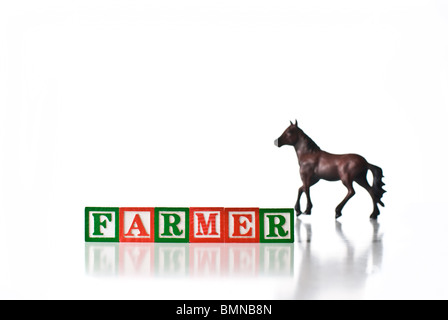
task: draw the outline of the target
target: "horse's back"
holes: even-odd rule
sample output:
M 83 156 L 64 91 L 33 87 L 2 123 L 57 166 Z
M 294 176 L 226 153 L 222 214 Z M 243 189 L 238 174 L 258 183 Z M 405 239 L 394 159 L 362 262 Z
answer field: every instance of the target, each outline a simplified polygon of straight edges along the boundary
M 323 179 L 327 180 L 332 181 L 340 180 L 346 176 L 355 177 L 366 172 L 367 168 L 367 162 L 365 158 L 357 154 L 334 154 L 326 152 L 322 152 L 319 158 L 319 162 L 315 172 Z

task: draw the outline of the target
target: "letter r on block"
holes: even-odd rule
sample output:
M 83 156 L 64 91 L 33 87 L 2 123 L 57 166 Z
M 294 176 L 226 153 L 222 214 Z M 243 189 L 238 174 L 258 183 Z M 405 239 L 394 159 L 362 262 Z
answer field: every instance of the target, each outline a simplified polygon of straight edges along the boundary
M 155 242 L 189 242 L 189 208 L 160 208 L 156 207 L 155 210 L 154 220 L 155 222 Z
M 278 242 L 290 243 L 294 242 L 294 210 L 289 208 L 287 209 L 260 209 L 260 242 L 267 242 L 280 243 Z

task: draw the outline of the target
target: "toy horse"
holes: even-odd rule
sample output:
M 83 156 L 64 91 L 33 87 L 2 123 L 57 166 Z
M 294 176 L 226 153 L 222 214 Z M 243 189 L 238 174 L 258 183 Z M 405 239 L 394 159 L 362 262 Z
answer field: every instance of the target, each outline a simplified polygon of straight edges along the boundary
M 374 208 L 373 212 L 370 216 L 371 219 L 377 219 L 379 212 L 378 204 L 385 207 L 381 199 L 386 191 L 382 188 L 385 184 L 382 181 L 383 174 L 380 167 L 370 164 L 361 156 L 356 154 L 344 154 L 338 155 L 329 153 L 320 149 L 318 145 L 299 128 L 296 120 L 295 124 L 292 123 L 274 143 L 278 147 L 285 145 L 290 145 L 294 147 L 297 154 L 300 168 L 300 174 L 303 184 L 298 191 L 298 198 L 295 207 L 298 216 L 302 214 L 300 206 L 300 199 L 303 192 L 305 192 L 307 199 L 307 206 L 304 214 L 310 215 L 312 206 L 310 198 L 310 187 L 322 179 L 330 181 L 334 181 L 341 180 L 344 185 L 348 190 L 347 194 L 340 204 L 336 208 L 336 219 L 342 215 L 342 209 L 348 201 L 355 193 L 353 186 L 354 181 L 367 190 L 372 199 Z M 366 178 L 368 169 L 373 173 L 373 184 L 371 187 Z

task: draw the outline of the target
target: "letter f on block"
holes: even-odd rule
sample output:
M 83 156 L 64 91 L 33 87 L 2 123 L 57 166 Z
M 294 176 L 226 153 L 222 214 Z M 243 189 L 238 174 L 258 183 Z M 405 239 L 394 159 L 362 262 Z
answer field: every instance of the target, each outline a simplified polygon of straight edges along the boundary
M 119 240 L 118 234 L 119 230 L 118 216 L 119 208 L 115 207 L 85 207 L 85 238 L 86 242 L 118 242 Z
M 92 235 L 97 236 L 102 236 L 103 234 L 100 227 L 107 228 L 107 221 L 112 222 L 112 214 L 110 213 L 92 213 L 94 225 L 93 230 L 94 231 Z M 105 217 L 105 219 L 101 220 L 101 217 Z

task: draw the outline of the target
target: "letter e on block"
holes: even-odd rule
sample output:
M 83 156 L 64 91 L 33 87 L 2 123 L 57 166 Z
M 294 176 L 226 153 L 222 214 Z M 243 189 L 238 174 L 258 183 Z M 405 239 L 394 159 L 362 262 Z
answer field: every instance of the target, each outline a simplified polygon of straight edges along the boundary
M 225 222 L 227 230 L 225 238 L 225 242 L 250 243 L 255 243 L 259 242 L 260 235 L 259 232 L 259 208 L 225 208 Z
M 260 242 L 265 243 L 294 243 L 294 209 L 280 209 L 276 208 L 274 209 L 260 209 Z
M 113 207 L 85 207 L 85 242 L 118 242 L 119 240 L 118 220 L 119 208 Z
M 215 243 L 224 242 L 225 230 L 224 212 L 224 208 L 219 207 L 209 208 L 198 207 L 190 208 L 190 242 Z
M 125 207 L 119 209 L 119 220 L 120 224 L 119 233 L 119 242 L 154 242 L 154 208 L 140 207 Z

